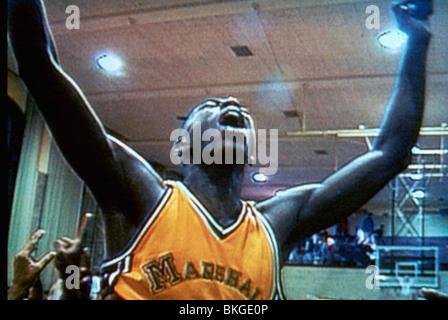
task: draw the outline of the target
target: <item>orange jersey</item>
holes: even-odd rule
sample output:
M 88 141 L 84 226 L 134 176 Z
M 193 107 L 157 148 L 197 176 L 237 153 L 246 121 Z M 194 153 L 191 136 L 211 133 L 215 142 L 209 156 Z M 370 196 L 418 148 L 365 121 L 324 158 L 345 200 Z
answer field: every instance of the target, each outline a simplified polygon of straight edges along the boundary
M 261 214 L 257 212 L 251 203 L 242 201 L 242 210 L 237 220 L 226 229 L 217 224 L 197 198 L 180 182 L 165 182 L 169 189 L 155 210 L 124 254 L 103 264 L 103 269 L 109 270 L 105 277 L 115 292 L 123 299 L 142 300 L 166 299 L 170 300 L 183 299 L 214 300 L 223 299 L 227 300 L 236 299 L 276 299 L 281 292 L 279 285 L 279 270 L 277 246 L 272 232 L 267 222 Z

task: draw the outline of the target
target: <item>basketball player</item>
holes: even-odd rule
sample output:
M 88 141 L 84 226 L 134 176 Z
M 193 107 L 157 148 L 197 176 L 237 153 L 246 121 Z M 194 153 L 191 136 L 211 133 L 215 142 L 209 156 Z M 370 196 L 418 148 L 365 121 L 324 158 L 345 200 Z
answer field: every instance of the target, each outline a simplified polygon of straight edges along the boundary
M 26 84 L 66 160 L 92 191 L 105 216 L 107 244 L 107 259 L 103 266 L 105 282 L 115 297 L 125 299 L 269 299 L 281 297 L 279 273 L 281 261 L 278 251 L 282 246 L 340 222 L 362 206 L 408 165 L 411 157 L 411 150 L 417 140 L 422 119 L 425 96 L 425 66 L 430 37 L 427 20 L 432 12 L 432 3 L 404 1 L 391 5 L 398 27 L 409 36 L 399 72 L 397 83 L 372 150 L 356 159 L 321 183 L 294 187 L 257 204 L 241 200 L 240 193 L 245 165 L 183 164 L 183 181 L 163 181 L 137 153 L 107 134 L 86 98 L 74 81 L 61 69 L 42 3 L 36 0 L 8 0 L 9 34 L 17 62 L 19 74 Z M 206 100 L 190 112 L 183 126 L 191 135 L 195 121 L 201 122 L 203 130 L 216 129 L 222 132 L 228 129 L 253 130 L 252 119 L 249 112 L 235 98 L 215 99 Z M 236 143 L 234 149 L 244 148 L 248 154 L 246 146 Z

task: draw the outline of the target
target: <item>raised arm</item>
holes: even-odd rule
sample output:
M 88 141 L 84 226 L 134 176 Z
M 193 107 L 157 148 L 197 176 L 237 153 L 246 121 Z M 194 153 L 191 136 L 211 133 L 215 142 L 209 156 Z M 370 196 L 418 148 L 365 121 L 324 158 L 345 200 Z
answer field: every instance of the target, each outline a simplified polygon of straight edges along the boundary
M 275 197 L 259 204 L 260 210 L 265 212 L 275 229 L 279 240 L 283 242 L 289 237 L 295 238 L 299 236 L 308 235 L 333 225 L 350 215 L 367 202 L 393 178 L 408 166 L 411 158 L 411 150 L 417 140 L 423 115 L 425 91 L 426 56 L 430 40 L 430 34 L 426 21 L 416 19 L 412 17 L 414 10 L 406 5 L 411 1 L 407 1 L 392 5 L 392 10 L 395 16 L 399 28 L 408 35 L 407 45 L 403 56 L 395 89 L 381 124 L 379 136 L 375 140 L 372 150 L 352 162 L 325 180 L 322 184 L 293 188 L 280 193 Z
M 36 0 L 8 0 L 8 33 L 18 66 L 18 72 L 34 99 L 63 155 L 75 171 L 87 184 L 101 206 L 121 212 L 128 211 L 138 215 L 146 214 L 159 197 L 163 189 L 157 176 L 145 162 L 121 145 L 110 139 L 78 85 L 59 66 L 55 48 L 42 1 Z

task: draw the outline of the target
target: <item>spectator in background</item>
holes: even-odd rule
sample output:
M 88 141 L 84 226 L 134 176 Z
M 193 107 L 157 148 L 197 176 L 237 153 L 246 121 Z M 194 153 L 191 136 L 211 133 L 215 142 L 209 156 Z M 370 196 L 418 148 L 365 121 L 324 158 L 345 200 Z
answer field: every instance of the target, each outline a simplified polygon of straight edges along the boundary
M 336 225 L 335 232 L 335 236 L 338 237 L 346 237 L 348 236 L 348 232 L 349 226 L 348 220 L 347 218 L 343 220 L 343 221 Z
M 362 227 L 357 227 L 354 248 L 354 259 L 353 257 L 354 263 L 358 266 L 366 266 L 371 264 L 370 258 L 368 257 L 368 253 L 371 249 L 370 248 L 370 242 L 369 237 L 366 233 Z
M 92 276 L 90 272 L 89 257 L 87 253 L 87 249 L 82 246 L 83 240 L 85 236 L 88 224 L 92 220 L 93 214 L 87 213 L 82 219 L 79 229 L 74 239 L 63 237 L 55 242 L 55 265 L 59 275 L 59 279 L 55 282 L 50 290 L 48 300 L 90 300 L 90 292 Z M 68 266 L 77 266 L 80 272 L 79 277 L 79 288 L 75 289 L 69 289 L 66 283 L 71 274 L 66 272 Z
M 326 254 L 325 259 L 325 263 L 329 265 L 333 264 L 336 262 L 335 255 L 337 251 L 337 247 L 336 240 L 331 236 L 327 235 L 325 245 L 326 243 L 326 248 L 325 252 Z
M 290 252 L 288 257 L 288 261 L 291 263 L 300 263 L 302 259 L 301 260 L 300 248 L 300 244 L 298 244 L 294 246 L 294 247 Z
M 355 246 L 363 246 L 366 240 L 366 238 L 365 233 L 363 229 L 359 227 L 356 227 L 355 244 Z
M 35 283 L 29 288 L 28 293 L 26 300 L 44 300 L 45 298 L 43 287 L 42 283 L 39 277 L 38 277 Z
M 382 237 L 384 230 L 384 225 L 382 224 L 381 223 L 380 227 L 374 230 L 371 236 L 371 246 L 372 250 L 376 250 L 376 248 L 379 244 L 380 245 L 384 244 L 382 238 Z
M 90 288 L 91 278 L 89 266 L 89 259 L 86 249 L 82 247 L 82 240 L 85 234 L 88 223 L 91 220 L 92 214 L 86 214 L 83 218 L 80 227 L 74 240 L 65 237 L 60 239 L 55 242 L 55 251 L 50 251 L 37 261 L 32 255 L 37 247 L 38 242 L 44 234 L 45 230 L 38 230 L 32 234 L 28 241 L 18 253 L 14 256 L 13 284 L 8 290 L 7 300 L 42 300 L 46 299 L 51 300 L 86 300 L 90 299 Z M 53 259 L 55 260 L 55 265 L 59 275 L 59 279 L 52 285 L 48 296 L 44 296 L 43 288 L 40 279 L 40 274 Z M 78 266 L 80 271 L 80 289 L 69 290 L 66 285 L 67 276 L 71 275 L 66 273 L 66 269 L 70 265 Z
M 363 219 L 361 223 L 361 229 L 363 230 L 367 237 L 368 237 L 373 233 L 374 229 L 374 225 L 373 214 L 369 212 L 368 211 L 366 215 Z
M 44 230 L 38 230 L 33 233 L 28 241 L 18 253 L 14 256 L 13 275 L 13 284 L 8 290 L 7 299 L 10 300 L 35 299 L 38 297 L 43 298 L 40 280 L 40 274 L 49 263 L 53 260 L 56 255 L 55 251 L 50 251 L 43 255 L 44 256 L 37 260 L 32 255 L 35 250 L 36 250 L 38 242 L 41 239 L 45 232 Z

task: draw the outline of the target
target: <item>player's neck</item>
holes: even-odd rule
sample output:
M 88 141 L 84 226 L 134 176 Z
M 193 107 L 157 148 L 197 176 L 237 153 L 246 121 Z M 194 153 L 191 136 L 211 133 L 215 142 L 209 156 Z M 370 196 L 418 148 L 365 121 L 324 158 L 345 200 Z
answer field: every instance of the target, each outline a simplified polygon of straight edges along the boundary
M 240 197 L 242 181 L 244 174 L 244 165 L 227 166 L 223 165 L 216 166 L 210 165 L 195 165 L 184 168 L 184 183 L 201 202 L 220 225 L 225 227 L 231 224 L 238 218 L 241 208 L 241 204 Z

